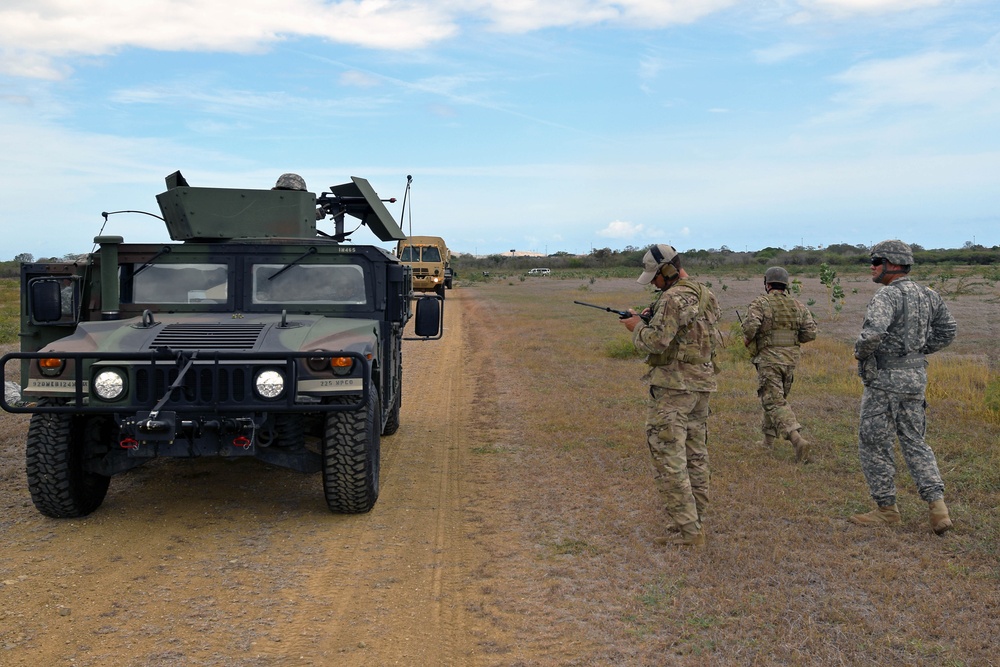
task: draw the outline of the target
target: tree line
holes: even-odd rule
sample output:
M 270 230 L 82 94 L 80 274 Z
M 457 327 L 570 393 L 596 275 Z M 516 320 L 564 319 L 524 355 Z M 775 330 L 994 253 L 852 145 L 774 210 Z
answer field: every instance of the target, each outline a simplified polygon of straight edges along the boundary
M 869 265 L 871 249 L 865 244 L 835 244 L 824 247 L 796 246 L 790 249 L 767 247 L 754 251 L 735 252 L 726 246 L 719 248 L 681 250 L 684 266 L 708 269 L 754 269 L 775 265 L 813 267 L 824 265 L 842 267 L 855 266 L 860 268 Z M 593 249 L 588 255 L 574 255 L 563 251 L 541 257 L 533 257 L 496 254 L 481 257 L 465 254 L 453 254 L 455 270 L 459 272 L 500 270 L 519 271 L 542 266 L 552 269 L 600 269 L 639 266 L 648 247 L 627 246 L 619 250 L 608 248 Z M 926 249 L 918 244 L 910 244 L 914 252 L 914 262 L 919 265 L 960 265 L 987 266 L 1000 264 L 1000 246 L 987 247 L 967 241 L 960 249 Z

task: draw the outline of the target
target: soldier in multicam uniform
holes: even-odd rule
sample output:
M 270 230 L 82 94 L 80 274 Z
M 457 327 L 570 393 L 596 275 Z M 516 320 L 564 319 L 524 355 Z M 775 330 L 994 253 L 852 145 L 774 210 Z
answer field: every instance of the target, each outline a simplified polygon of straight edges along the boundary
M 652 284 L 661 291 L 656 301 L 643 315 L 648 317 L 648 323 L 633 311 L 622 322 L 632 334 L 636 349 L 646 354 L 646 361 L 651 368 L 644 378 L 649 384 L 650 399 L 646 424 L 647 441 L 656 472 L 655 480 L 673 528 L 681 532 L 676 544 L 684 546 L 705 546 L 703 521 L 709 501 L 710 476 L 707 443 L 707 423 L 710 394 L 716 391 L 716 367 L 714 358 L 721 341 L 717 326 L 721 313 L 717 300 L 708 288 L 690 279 L 680 265 L 680 257 L 674 248 L 665 244 L 651 246 L 643 259 L 643 272 L 637 281 L 641 284 Z M 654 539 L 657 544 L 668 544 L 666 536 Z
M 923 500 L 929 504 L 929 521 L 934 532 L 940 536 L 953 526 L 943 499 L 944 486 L 933 451 L 925 442 L 926 355 L 945 348 L 955 338 L 957 325 L 940 296 L 906 277 L 913 262 L 911 247 L 899 240 L 888 240 L 877 244 L 871 250 L 873 281 L 883 285 L 871 300 L 855 348 L 858 370 L 864 384 L 860 413 L 859 444 L 860 463 L 872 497 L 879 506 L 875 511 L 850 517 L 851 522 L 862 525 L 894 525 L 902 521 L 896 503 L 894 441 L 897 436 L 904 459 Z
M 800 435 L 801 426 L 787 401 L 794 379 L 794 371 L 800 359 L 800 344 L 815 340 L 817 333 L 817 324 L 807 307 L 787 293 L 789 274 L 783 267 L 772 267 L 765 270 L 764 281 L 766 294 L 758 297 L 749 305 L 747 315 L 741 322 L 745 345 L 750 349 L 758 375 L 758 394 L 764 411 L 762 428 L 765 445 L 771 446 L 776 438 L 786 438 L 793 444 L 797 462 L 808 463 L 811 445 Z

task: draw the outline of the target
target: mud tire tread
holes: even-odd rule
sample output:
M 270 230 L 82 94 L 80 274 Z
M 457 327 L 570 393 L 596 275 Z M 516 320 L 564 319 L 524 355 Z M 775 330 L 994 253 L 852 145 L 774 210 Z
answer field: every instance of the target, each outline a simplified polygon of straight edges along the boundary
M 66 414 L 44 414 L 38 413 L 31 416 L 26 442 L 26 475 L 33 504 L 41 514 L 54 518 L 76 518 L 89 515 L 103 503 L 110 483 L 110 477 L 85 471 L 83 465 L 85 439 L 90 430 L 85 419 Z M 56 405 L 56 400 L 39 399 L 39 406 Z
M 353 411 L 334 411 L 327 413 L 322 444 L 323 479 L 324 493 L 328 507 L 332 512 L 347 514 L 365 513 L 371 510 L 377 500 L 379 491 L 380 421 L 378 394 L 372 390 L 367 407 Z

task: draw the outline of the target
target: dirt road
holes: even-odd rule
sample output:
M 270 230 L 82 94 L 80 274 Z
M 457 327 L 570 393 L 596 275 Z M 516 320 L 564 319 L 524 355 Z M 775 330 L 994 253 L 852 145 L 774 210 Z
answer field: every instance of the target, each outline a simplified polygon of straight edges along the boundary
M 59 665 L 415 665 L 484 664 L 508 642 L 501 628 L 481 612 L 481 598 L 489 593 L 488 544 L 469 535 L 486 532 L 476 508 L 477 479 L 488 479 L 490 462 L 470 455 L 471 439 L 482 432 L 483 402 L 493 391 L 480 385 L 486 350 L 468 340 L 461 291 L 449 292 L 443 340 L 406 343 L 404 354 L 404 399 L 400 431 L 382 441 L 381 496 L 374 510 L 363 516 L 330 515 L 323 502 L 320 478 L 267 467 L 252 460 L 165 460 L 114 479 L 105 505 L 86 519 L 57 521 L 40 516 L 33 508 L 24 482 L 23 457 L 27 416 L 0 415 L 0 664 L 15 667 Z

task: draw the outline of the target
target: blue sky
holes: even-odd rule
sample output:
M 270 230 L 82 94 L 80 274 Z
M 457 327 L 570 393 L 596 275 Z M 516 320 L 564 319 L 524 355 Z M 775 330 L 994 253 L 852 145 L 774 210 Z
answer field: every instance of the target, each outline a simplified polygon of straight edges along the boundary
M 137 209 L 159 213 L 154 196 L 165 189 L 163 177 L 179 168 L 193 186 L 268 188 L 283 171 L 299 172 L 314 193 L 358 175 L 369 180 L 398 218 L 407 175 L 414 176 L 403 231 L 443 236 L 454 251 L 484 254 L 520 250 L 577 252 L 667 242 L 681 249 L 729 247 L 734 250 L 872 242 L 897 237 L 929 248 L 1000 244 L 1000 6 L 993 0 L 368 0 L 325 2 L 318 0 L 132 0 L 5 0 L 0 9 L 0 225 L 0 260 L 25 252 L 41 257 L 89 251 L 108 210 Z M 161 223 L 146 215 L 112 215 L 103 231 L 133 242 L 169 240 Z M 377 242 L 364 229 L 354 242 Z

